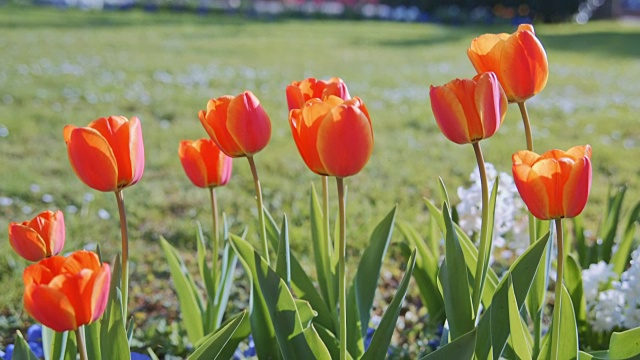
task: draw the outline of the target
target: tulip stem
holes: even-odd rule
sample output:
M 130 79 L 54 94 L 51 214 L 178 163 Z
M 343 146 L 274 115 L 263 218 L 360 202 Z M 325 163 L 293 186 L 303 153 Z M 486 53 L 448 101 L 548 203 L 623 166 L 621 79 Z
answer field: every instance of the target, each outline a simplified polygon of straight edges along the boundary
M 124 200 L 122 190 L 115 191 L 119 211 L 121 235 L 122 241 L 121 250 L 122 254 L 121 263 L 122 270 L 121 277 L 121 285 L 123 313 L 123 317 L 127 318 L 128 296 L 128 275 L 129 277 L 128 268 L 128 235 L 126 214 Z
M 560 320 L 562 304 L 563 282 L 564 251 L 562 219 L 559 218 L 555 220 L 557 239 L 557 271 L 555 289 L 555 293 L 552 328 L 551 359 L 556 359 L 558 351 L 560 338 Z
M 218 211 L 217 200 L 215 192 L 215 187 L 209 187 L 212 210 L 213 227 L 212 230 L 213 231 L 212 238 L 212 258 L 213 264 L 212 268 L 213 280 L 213 293 L 210 295 L 215 296 L 217 293 L 218 278 L 219 250 L 219 236 Z
M 331 243 L 330 226 L 329 197 L 329 176 L 321 176 L 322 182 L 323 198 L 324 233 L 326 244 L 326 249 L 328 256 L 324 265 L 324 270 L 328 280 L 327 286 L 329 299 L 325 299 L 329 304 L 331 309 L 335 311 L 336 305 L 335 282 L 335 278 L 333 274 L 334 269 L 332 266 L 332 262 L 335 246 Z M 337 329 L 338 325 L 339 324 L 335 324 Z
M 84 328 L 85 327 L 81 326 L 75 330 L 76 339 L 78 351 L 80 359 L 81 360 L 88 360 L 88 356 L 87 354 L 85 336 L 84 332 Z
M 346 248 L 346 213 L 345 215 L 346 200 L 344 192 L 344 183 L 343 178 L 336 177 L 339 206 L 339 212 L 340 234 L 338 252 L 339 250 L 339 290 L 340 332 L 340 360 L 347 360 L 347 341 L 346 292 L 345 266 Z
M 528 113 L 526 107 L 525 102 L 518 102 L 518 104 L 521 114 L 523 121 L 526 139 L 527 145 L 527 150 L 532 151 L 533 151 L 533 143 L 530 123 Z
M 474 315 L 479 316 L 478 312 L 480 308 L 480 304 L 486 276 L 489 256 L 492 244 L 492 239 L 487 236 L 488 228 L 489 207 L 488 202 L 489 194 L 488 187 L 488 183 L 484 160 L 481 148 L 479 142 L 472 143 L 475 153 L 481 180 L 482 204 L 482 218 L 479 242 L 479 249 L 474 280 L 473 297 Z
M 259 219 L 261 230 L 262 245 L 266 261 L 270 266 L 270 259 L 267 238 L 263 203 L 262 192 L 256 166 L 252 156 L 247 156 L 250 166 L 254 181 L 256 193 L 258 212 Z

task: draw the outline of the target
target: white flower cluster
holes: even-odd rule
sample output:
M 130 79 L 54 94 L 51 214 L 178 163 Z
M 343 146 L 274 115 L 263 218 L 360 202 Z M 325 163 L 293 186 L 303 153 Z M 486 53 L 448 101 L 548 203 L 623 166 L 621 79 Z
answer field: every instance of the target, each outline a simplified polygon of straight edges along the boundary
M 601 332 L 607 332 L 616 329 L 630 329 L 640 326 L 640 250 L 636 249 L 631 256 L 630 267 L 621 274 L 619 281 L 615 280 L 616 274 L 612 271 L 612 267 L 602 261 L 597 264 L 593 264 L 582 272 L 583 278 L 583 287 L 587 304 L 588 316 L 594 330 Z M 612 288 L 601 291 L 608 287 Z
M 519 195 L 512 176 L 504 172 L 498 172 L 491 163 L 486 163 L 485 168 L 487 173 L 488 187 L 490 192 L 497 178 L 499 182 L 495 213 L 494 236 L 493 241 L 494 247 L 503 251 L 503 257 L 511 258 L 514 252 L 519 255 L 528 247 L 529 243 L 527 231 L 528 223 L 524 204 Z M 481 182 L 479 171 L 477 166 L 470 176 L 471 184 L 468 188 L 458 187 L 457 192 L 460 202 L 456 207 L 459 217 L 459 225 L 465 232 L 471 236 L 480 232 L 481 224 L 482 201 Z

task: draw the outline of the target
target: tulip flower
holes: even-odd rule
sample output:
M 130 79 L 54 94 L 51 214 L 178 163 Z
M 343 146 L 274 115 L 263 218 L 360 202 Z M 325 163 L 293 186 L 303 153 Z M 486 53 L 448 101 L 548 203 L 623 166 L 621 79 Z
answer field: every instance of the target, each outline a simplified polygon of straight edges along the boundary
M 63 249 L 65 241 L 65 227 L 63 214 L 60 210 L 55 212 L 49 211 L 44 211 L 31 220 L 20 223 L 13 222 L 9 224 L 9 240 L 12 247 L 19 255 L 27 260 L 35 262 L 51 256 L 59 254 Z
M 544 220 L 575 217 L 580 214 L 585 207 L 590 190 L 592 177 L 591 159 L 591 149 L 589 145 L 574 147 L 566 151 L 552 150 L 541 155 L 525 150 L 516 152 L 512 158 L 513 165 L 512 170 L 515 183 L 522 198 L 531 213 L 539 219 Z
M 286 89 L 287 102 L 290 111 L 294 109 L 301 109 L 307 101 L 316 98 L 326 100 L 331 94 L 345 100 L 351 99 L 346 85 L 341 78 L 333 77 L 328 81 L 318 80 L 314 78 L 308 78 L 304 80 L 292 82 Z
M 469 58 L 478 74 L 490 71 L 495 72 L 510 102 L 521 103 L 538 93 L 545 87 L 548 77 L 548 65 L 546 53 L 540 41 L 536 38 L 533 26 L 528 24 L 521 24 L 515 33 L 510 35 L 505 33 L 497 34 L 486 34 L 476 38 L 472 42 L 467 52 Z
M 143 141 L 140 121 L 135 117 L 130 119 L 120 116 L 109 116 L 111 117 L 97 119 L 86 127 L 64 126 L 64 138 L 67 145 L 69 159 L 76 174 L 85 184 L 96 190 L 106 192 L 117 191 L 137 183 L 143 175 L 144 167 L 144 154 Z
M 474 143 L 482 139 L 489 138 L 498 130 L 504 119 L 507 107 L 507 99 L 494 72 L 488 72 L 480 75 L 473 79 L 456 79 L 442 86 L 431 86 L 430 91 L 431 106 L 436 121 L 443 134 L 451 141 L 460 144 Z
M 211 139 L 200 139 L 195 141 L 185 140 L 180 142 L 178 152 L 184 171 L 193 184 L 202 188 L 223 186 L 227 184 L 230 178 L 232 171 L 232 159 L 223 153 Z
M 209 101 L 206 109 L 199 112 L 199 118 L 206 131 L 220 149 L 227 155 L 231 157 L 250 157 L 264 148 L 268 144 L 271 134 L 271 124 L 268 116 L 257 97 L 249 91 L 244 92 L 235 97 L 229 96 L 223 96 Z
M 43 260 L 26 268 L 23 274 L 23 280 L 25 285 L 24 296 L 24 308 L 35 320 L 52 329 L 59 332 L 71 330 L 76 330 L 81 326 L 94 322 L 101 317 L 105 309 L 107 302 L 111 276 L 109 264 L 100 264 L 97 254 L 87 251 L 77 251 L 67 257 L 55 256 Z

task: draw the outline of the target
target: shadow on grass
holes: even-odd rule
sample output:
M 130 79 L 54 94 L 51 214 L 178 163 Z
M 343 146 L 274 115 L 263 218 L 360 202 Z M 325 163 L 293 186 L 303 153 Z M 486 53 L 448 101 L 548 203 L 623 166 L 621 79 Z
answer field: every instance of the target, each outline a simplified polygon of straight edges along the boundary
M 618 56 L 636 58 L 640 58 L 640 28 L 634 32 L 613 32 L 603 31 L 579 33 L 567 34 L 546 34 L 540 38 L 547 51 L 566 51 L 586 53 L 605 57 L 610 56 Z

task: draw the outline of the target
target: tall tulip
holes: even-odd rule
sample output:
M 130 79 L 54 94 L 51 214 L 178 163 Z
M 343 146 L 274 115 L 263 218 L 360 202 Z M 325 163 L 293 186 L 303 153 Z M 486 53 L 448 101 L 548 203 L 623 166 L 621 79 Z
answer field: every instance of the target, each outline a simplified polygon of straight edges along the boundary
M 334 77 L 327 81 L 319 80 L 315 78 L 308 78 L 301 81 L 293 81 L 286 89 L 287 102 L 290 111 L 294 109 L 301 109 L 307 101 L 316 98 L 321 99 L 325 99 L 332 95 L 336 96 L 344 100 L 350 99 L 350 97 L 347 86 L 341 78 Z
M 68 155 L 73 168 L 79 178 L 90 187 L 96 190 L 106 192 L 117 191 L 137 183 L 143 175 L 145 161 L 141 125 L 137 117 L 133 117 L 129 120 L 122 116 L 111 116 L 93 121 L 86 127 L 64 126 L 64 138 L 67 145 Z
M 9 240 L 12 247 L 19 255 L 27 260 L 35 262 L 51 256 L 59 254 L 63 249 L 65 241 L 65 226 L 63 214 L 60 210 L 54 212 L 50 211 L 45 211 L 39 214 L 30 221 L 25 221 L 21 223 L 13 222 L 9 224 Z
M 212 139 L 200 139 L 195 141 L 185 140 L 180 142 L 178 152 L 181 163 L 186 174 L 193 184 L 202 188 L 223 186 L 227 184 L 230 178 L 232 171 L 232 159 L 222 152 Z
M 513 164 L 512 169 L 514 181 L 523 200 L 532 214 L 542 220 L 554 220 L 556 225 L 557 253 L 557 270 L 555 290 L 555 302 L 553 312 L 553 326 L 551 332 L 551 358 L 557 358 L 560 339 L 560 328 L 562 300 L 564 253 L 562 218 L 570 218 L 579 215 L 583 210 L 586 204 L 590 190 L 592 178 L 591 155 L 591 149 L 589 145 L 574 147 L 566 151 L 558 150 L 552 150 L 540 155 L 528 150 L 516 152 L 512 158 Z
M 499 128 L 504 120 L 508 104 L 506 96 L 494 72 L 485 72 L 472 79 L 456 79 L 442 86 L 431 86 L 430 91 L 431 106 L 437 124 L 444 135 L 450 140 L 458 144 L 472 144 L 474 149 L 481 179 L 482 201 L 482 219 L 480 235 L 479 260 L 476 266 L 476 275 L 474 279 L 473 297 L 474 311 L 480 311 L 480 301 L 485 282 L 492 242 L 492 234 L 488 233 L 489 210 L 488 199 L 489 195 L 486 171 L 482 152 L 479 141 L 491 137 Z

